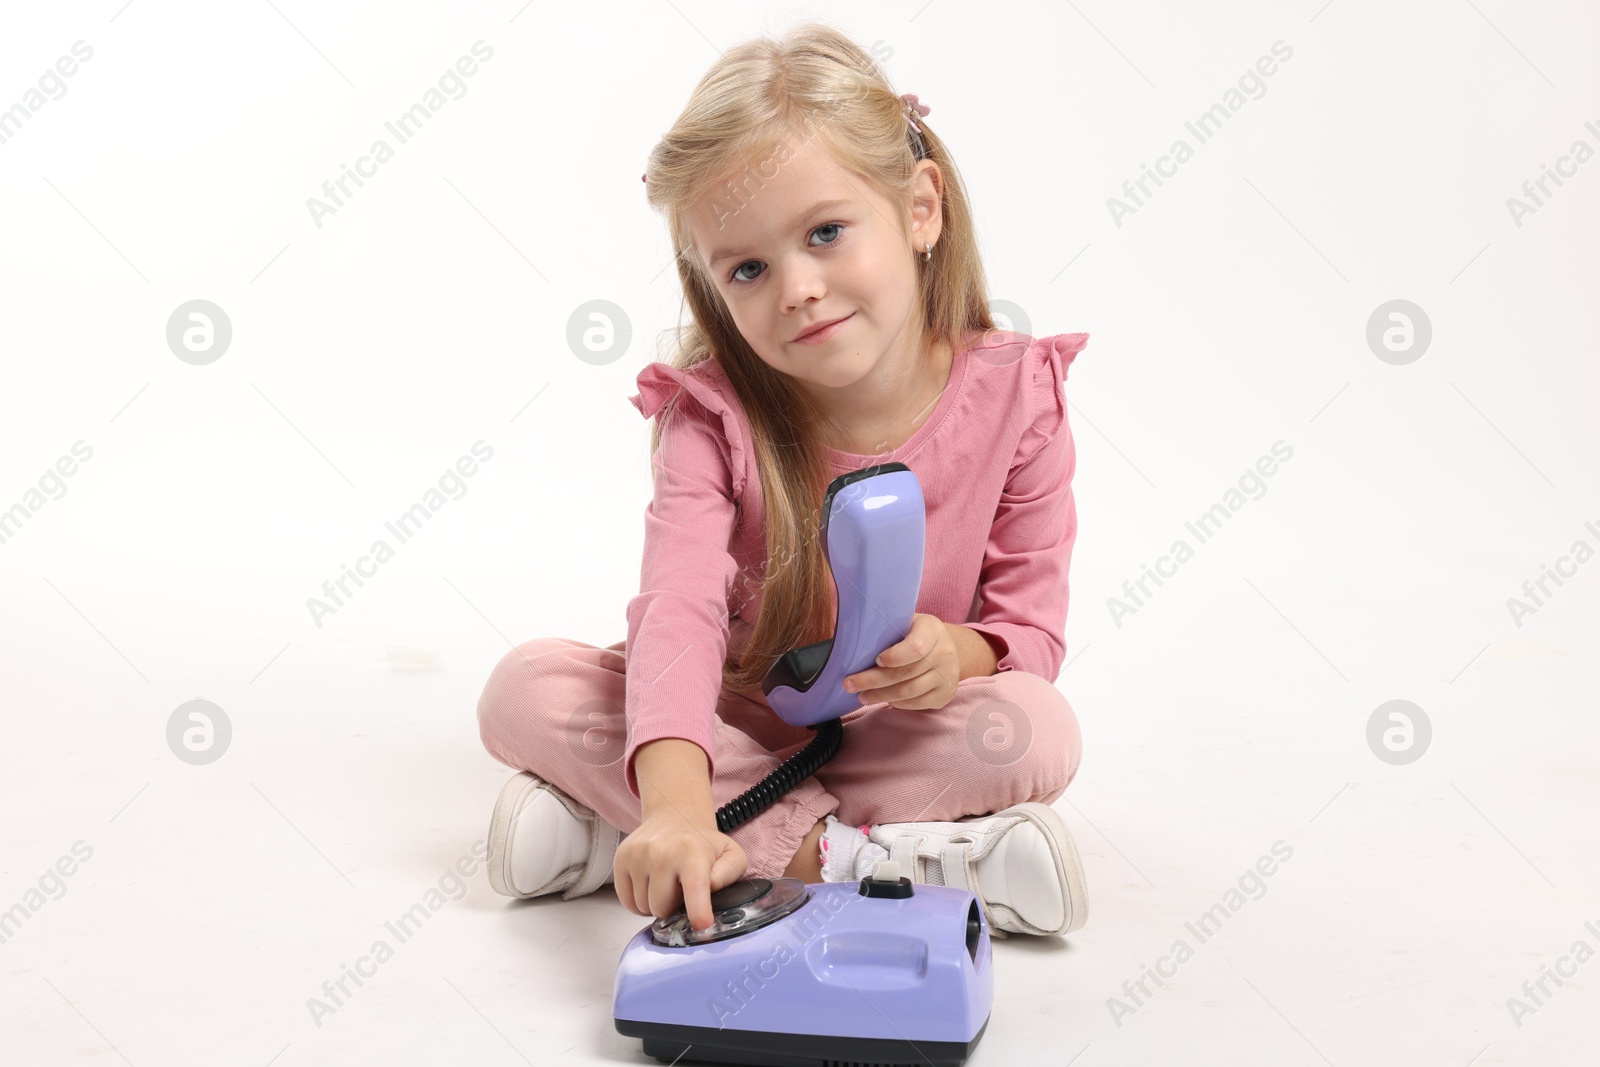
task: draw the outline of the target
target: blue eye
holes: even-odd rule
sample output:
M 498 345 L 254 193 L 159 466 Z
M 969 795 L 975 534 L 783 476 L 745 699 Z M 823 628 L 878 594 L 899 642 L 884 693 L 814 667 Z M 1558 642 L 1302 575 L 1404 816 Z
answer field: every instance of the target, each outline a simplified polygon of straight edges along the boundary
M 737 287 L 753 284 L 758 279 L 741 277 L 739 273 L 745 267 L 760 261 L 751 260 L 740 264 L 733 269 L 729 278 L 730 283 Z M 843 223 L 835 222 L 828 222 L 817 227 L 810 233 L 814 235 L 824 230 L 836 229 L 842 232 L 846 228 Z M 842 234 L 816 247 L 831 248 L 836 246 L 842 239 Z

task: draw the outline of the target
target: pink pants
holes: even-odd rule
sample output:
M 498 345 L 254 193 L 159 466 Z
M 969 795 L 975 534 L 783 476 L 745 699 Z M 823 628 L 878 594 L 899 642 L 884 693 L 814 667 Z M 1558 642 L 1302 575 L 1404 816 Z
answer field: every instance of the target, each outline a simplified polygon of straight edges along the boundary
M 835 757 L 753 819 L 729 833 L 747 854 L 749 877 L 781 877 L 809 830 L 828 813 L 850 825 L 921 821 L 952 821 L 971 815 L 987 815 L 1024 801 L 1049 803 L 1060 796 L 1078 771 L 1081 755 L 1080 729 L 1070 704 L 1054 685 L 1035 674 L 1010 671 L 962 680 L 949 704 L 937 710 L 903 710 L 880 701 L 843 715 L 844 739 Z M 626 724 L 624 716 L 625 641 L 603 648 L 560 637 L 526 641 L 501 659 L 489 677 L 477 707 L 481 739 L 495 760 L 546 780 L 626 834 L 641 824 L 641 809 L 623 777 Z M 758 686 L 740 692 L 723 690 L 716 711 L 714 801 L 718 808 L 744 792 L 816 736 L 810 729 L 788 725 L 772 711 Z

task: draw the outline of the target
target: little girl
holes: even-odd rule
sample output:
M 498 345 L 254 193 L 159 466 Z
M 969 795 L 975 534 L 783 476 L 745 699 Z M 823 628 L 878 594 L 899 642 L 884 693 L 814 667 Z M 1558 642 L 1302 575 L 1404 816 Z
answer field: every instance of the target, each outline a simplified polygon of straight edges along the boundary
M 925 121 L 930 107 L 893 91 L 871 57 L 837 30 L 815 24 L 729 49 L 700 82 L 677 122 L 652 150 L 644 177 L 649 204 L 666 215 L 692 321 L 671 364 L 651 363 L 638 376 L 634 407 L 652 419 L 653 498 L 646 512 L 641 591 L 627 606 L 627 639 L 603 649 L 562 637 L 527 641 L 499 661 L 477 705 L 482 741 L 496 760 L 522 770 L 503 787 L 491 819 L 488 871 L 494 889 L 511 897 L 582 896 L 610 883 L 630 912 L 663 918 L 682 908 L 697 931 L 713 923 L 710 893 L 744 877 L 857 880 L 890 858 L 915 882 L 963 887 L 978 896 L 995 933 L 1066 934 L 1087 919 L 1081 860 L 1062 820 L 1050 806 L 1076 775 L 1082 750 L 1075 713 L 1058 689 L 1076 512 L 1070 483 L 1076 462 L 1062 388 L 1068 366 L 1088 340 L 1082 332 L 1035 338 L 994 329 L 969 203 L 947 147 Z M 846 716 L 838 755 L 755 818 L 723 835 L 714 815 L 815 736 L 785 723 L 765 704 L 760 681 L 782 653 L 832 636 L 836 607 L 818 528 L 825 487 L 837 475 L 894 460 L 915 473 L 926 504 L 926 559 L 912 628 L 868 669 L 846 680 L 864 706 Z

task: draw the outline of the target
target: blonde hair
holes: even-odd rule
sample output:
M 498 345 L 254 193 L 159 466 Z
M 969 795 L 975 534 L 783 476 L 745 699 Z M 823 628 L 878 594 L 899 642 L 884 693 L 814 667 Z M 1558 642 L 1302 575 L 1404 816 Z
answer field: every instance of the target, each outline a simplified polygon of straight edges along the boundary
M 736 691 L 759 684 L 775 660 L 792 648 L 832 636 L 835 621 L 834 587 L 819 539 L 820 510 L 831 470 L 816 428 L 825 416 L 791 377 L 768 366 L 745 341 L 692 243 L 689 219 L 693 204 L 751 161 L 769 159 L 793 138 L 816 139 L 833 159 L 902 209 L 900 227 L 907 234 L 916 165 L 924 158 L 934 161 L 943 175 L 941 236 L 932 262 L 908 248 L 915 260 L 922 335 L 959 353 L 968 331 L 994 329 L 973 221 L 959 174 L 943 142 L 919 115 L 920 136 L 906 121 L 907 107 L 871 56 L 831 26 L 813 22 L 795 26 L 778 39 L 761 38 L 730 47 L 698 83 L 682 113 L 649 154 L 644 185 L 650 206 L 666 217 L 690 324 L 678 330 L 678 347 L 668 364 L 684 371 L 716 355 L 750 423 L 765 515 L 767 563 L 758 618 L 739 663 L 724 663 L 723 685 Z M 660 420 L 651 433 L 651 455 L 660 444 Z

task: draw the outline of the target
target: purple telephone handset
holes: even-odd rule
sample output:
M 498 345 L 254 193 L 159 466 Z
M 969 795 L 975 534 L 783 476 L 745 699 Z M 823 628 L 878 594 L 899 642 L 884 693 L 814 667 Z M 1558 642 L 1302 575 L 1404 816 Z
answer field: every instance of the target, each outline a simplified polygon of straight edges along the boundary
M 871 667 L 884 650 L 904 639 L 909 632 L 919 594 L 925 544 L 925 508 L 920 485 L 914 473 L 903 463 L 891 462 L 844 474 L 831 482 L 823 504 L 821 534 L 823 547 L 838 592 L 835 637 L 792 650 L 777 660 L 761 685 L 771 708 L 791 726 L 812 726 L 861 708 L 858 696 L 843 690 L 843 679 Z
M 835 755 L 843 741 L 842 716 L 861 707 L 858 697 L 843 689 L 844 678 L 871 667 L 881 653 L 908 635 L 919 593 L 925 541 L 925 504 L 916 476 L 904 463 L 890 462 L 843 474 L 830 482 L 821 511 L 820 537 L 838 594 L 834 637 L 789 650 L 772 664 L 761 685 L 772 710 L 786 722 L 814 730 L 818 736 L 755 785 L 717 810 L 717 828 L 725 834 L 760 814 Z

